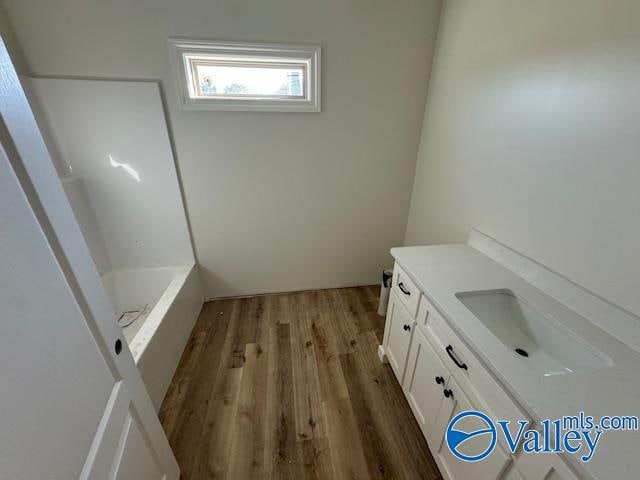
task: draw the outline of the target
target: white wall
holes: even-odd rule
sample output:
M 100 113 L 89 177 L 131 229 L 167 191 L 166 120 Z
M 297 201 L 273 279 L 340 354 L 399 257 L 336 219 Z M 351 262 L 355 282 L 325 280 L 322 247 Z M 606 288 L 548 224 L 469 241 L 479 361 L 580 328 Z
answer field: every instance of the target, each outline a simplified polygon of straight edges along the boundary
M 86 1 L 81 4 L 70 0 L 5 0 L 8 14 L 32 72 L 39 75 L 161 79 L 165 91 L 198 259 L 206 285 L 207 297 L 378 282 L 381 268 L 390 264 L 389 247 L 402 243 L 435 35 L 441 0 L 329 0 L 325 1 L 297 0 L 196 0 Z M 179 111 L 166 40 L 172 35 L 241 40 L 318 43 L 324 45 L 323 113 L 317 114 L 202 112 Z
M 640 213 L 640 2 L 633 0 L 562 0 L 524 1 L 502 0 L 447 0 L 443 17 L 423 130 L 406 238 L 406 244 L 462 242 L 474 226 L 631 311 L 640 314 Z
M 150 82 L 139 82 L 51 79 L 31 79 L 29 83 L 50 136 L 50 148 L 57 150 L 59 168 L 71 176 L 64 179 L 65 189 L 101 275 L 113 269 L 185 265 L 193 262 L 193 254 L 158 86 Z
M 9 20 L 4 4 L 4 0 L 0 0 L 0 34 L 7 50 L 11 56 L 11 60 L 18 74 L 23 74 L 28 73 L 28 67 L 22 50 L 20 45 L 16 39 L 15 34 Z

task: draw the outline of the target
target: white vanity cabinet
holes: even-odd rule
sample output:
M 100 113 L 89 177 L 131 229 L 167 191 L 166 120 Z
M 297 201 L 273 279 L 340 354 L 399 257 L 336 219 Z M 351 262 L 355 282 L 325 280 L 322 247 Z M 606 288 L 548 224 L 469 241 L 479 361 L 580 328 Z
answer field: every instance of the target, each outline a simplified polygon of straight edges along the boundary
M 492 453 L 480 462 L 464 462 L 452 454 L 444 438 L 450 421 L 461 412 L 472 410 L 483 412 L 494 420 L 507 419 L 514 421 L 531 418 L 511 397 L 477 358 L 403 269 L 396 263 L 386 320 L 381 359 L 388 361 L 402 387 L 409 404 L 444 478 L 450 480 L 579 480 L 557 455 L 512 455 L 500 435 Z M 467 440 L 460 447 L 462 453 L 471 456 L 480 454 L 487 445 L 486 440 L 478 436 Z M 467 432 L 487 427 L 478 417 L 465 417 L 458 426 Z
M 490 456 L 481 462 L 473 463 L 465 462 L 452 455 L 444 440 L 447 427 L 452 418 L 463 411 L 481 409 L 479 402 L 472 398 L 464 391 L 436 352 L 436 347 L 426 338 L 421 329 L 417 328 L 413 336 L 410 352 L 403 383 L 403 389 L 413 412 L 426 438 L 432 453 L 446 477 L 452 480 L 474 478 L 485 480 L 497 480 L 511 459 L 498 444 Z M 482 438 L 476 437 L 465 442 L 463 453 L 470 456 L 479 455 L 486 444 Z M 471 417 L 468 422 L 474 422 Z M 461 424 L 464 428 L 465 420 Z

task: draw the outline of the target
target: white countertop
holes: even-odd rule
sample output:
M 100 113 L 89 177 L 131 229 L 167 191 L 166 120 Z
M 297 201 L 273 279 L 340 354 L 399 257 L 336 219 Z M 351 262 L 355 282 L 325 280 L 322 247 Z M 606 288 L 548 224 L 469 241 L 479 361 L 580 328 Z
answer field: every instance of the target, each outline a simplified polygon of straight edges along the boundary
M 555 300 L 516 274 L 469 245 L 443 245 L 393 248 L 391 253 L 401 267 L 406 271 L 467 345 L 489 369 L 505 388 L 536 421 L 560 418 L 566 415 L 578 415 L 581 410 L 597 419 L 604 415 L 640 415 L 640 354 L 596 325 L 604 325 L 601 317 L 598 322 L 585 321 L 590 317 L 583 312 L 581 316 L 561 303 L 562 299 Z M 613 361 L 613 365 L 609 367 L 544 377 L 527 367 L 525 362 L 498 340 L 455 296 L 457 292 L 508 289 L 527 301 L 542 313 L 555 319 Z M 640 479 L 640 432 L 614 432 L 603 432 L 594 457 L 585 464 L 576 456 L 569 459 L 579 472 L 586 473 L 597 479 Z

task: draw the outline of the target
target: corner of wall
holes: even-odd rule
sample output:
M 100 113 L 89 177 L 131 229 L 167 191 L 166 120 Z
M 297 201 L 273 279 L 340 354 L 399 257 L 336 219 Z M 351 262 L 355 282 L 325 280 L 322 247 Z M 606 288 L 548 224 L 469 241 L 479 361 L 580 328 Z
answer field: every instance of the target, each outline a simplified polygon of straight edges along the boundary
M 430 87 L 437 64 L 442 34 L 441 30 L 447 5 L 446 0 L 440 0 L 439 17 L 436 29 L 436 39 L 432 53 L 431 60 L 431 65 L 426 86 L 427 92 L 422 123 L 420 129 L 420 135 L 413 173 L 413 183 L 409 203 L 406 214 L 405 226 L 405 230 L 403 238 L 403 245 L 408 245 L 409 241 L 411 214 L 413 207 L 415 197 L 416 185 L 418 178 L 417 174 L 420 166 L 420 153 L 422 150 L 424 133 L 428 118 L 428 114 L 431 97 L 431 91 Z

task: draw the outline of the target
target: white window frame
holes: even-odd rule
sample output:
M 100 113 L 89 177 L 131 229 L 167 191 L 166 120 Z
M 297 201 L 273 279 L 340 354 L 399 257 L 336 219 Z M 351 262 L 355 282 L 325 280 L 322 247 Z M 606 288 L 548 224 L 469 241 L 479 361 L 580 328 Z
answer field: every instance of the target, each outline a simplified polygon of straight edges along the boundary
M 169 38 L 169 45 L 172 63 L 176 76 L 180 106 L 187 110 L 252 111 L 279 112 L 321 112 L 321 47 L 317 45 L 300 45 L 234 42 L 175 38 Z M 224 96 L 212 97 L 201 96 L 194 98 L 192 94 L 194 90 L 190 65 L 191 58 L 199 55 L 206 56 L 227 57 L 234 60 L 245 58 L 250 62 L 264 61 L 300 64 L 304 65 L 304 94 L 298 97 L 282 96 L 253 97 L 248 98 Z

